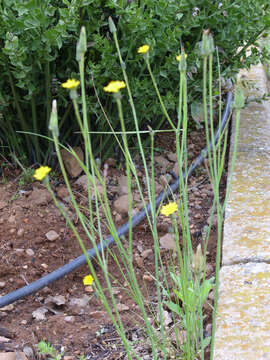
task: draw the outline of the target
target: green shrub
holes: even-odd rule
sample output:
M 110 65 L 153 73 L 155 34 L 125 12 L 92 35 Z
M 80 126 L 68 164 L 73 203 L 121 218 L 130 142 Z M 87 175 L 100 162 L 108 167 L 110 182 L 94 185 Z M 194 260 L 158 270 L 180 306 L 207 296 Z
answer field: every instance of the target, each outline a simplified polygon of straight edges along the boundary
M 28 161 L 46 161 L 53 150 L 45 139 L 28 135 L 13 135 L 16 130 L 28 131 L 48 135 L 48 122 L 52 97 L 57 99 L 60 118 L 60 127 L 61 141 L 71 143 L 80 141 L 79 137 L 73 133 L 77 130 L 71 103 L 69 107 L 60 84 L 69 77 L 76 77 L 78 70 L 74 60 L 75 54 L 76 35 L 83 24 L 88 35 L 87 70 L 87 98 L 89 118 L 92 130 L 101 131 L 108 131 L 109 127 L 100 108 L 93 86 L 92 77 L 101 102 L 115 130 L 119 129 L 119 122 L 112 101 L 103 94 L 103 87 L 108 81 L 121 78 L 121 70 L 112 38 L 108 28 L 108 17 L 112 16 L 117 26 L 121 51 L 132 87 L 141 128 L 149 124 L 154 128 L 160 127 L 164 119 L 145 65 L 137 56 L 137 48 L 145 43 L 151 45 L 150 59 L 156 80 L 168 112 L 172 117 L 176 113 L 175 102 L 177 95 L 178 72 L 175 57 L 179 52 L 181 40 L 188 55 L 189 97 L 193 101 L 200 97 L 202 72 L 201 65 L 198 59 L 199 43 L 204 29 L 210 28 L 218 48 L 223 78 L 232 78 L 241 68 L 257 62 L 261 56 L 257 48 L 252 48 L 251 54 L 247 57 L 244 51 L 237 53 L 240 46 L 254 44 L 262 32 L 269 27 L 268 0 L 226 0 L 222 1 L 203 0 L 199 3 L 192 0 L 147 0 L 143 1 L 123 0 L 2 0 L 0 7 L 0 40 L 2 47 L 0 58 L 1 77 L 0 82 L 0 125 L 4 139 L 10 150 L 22 155 L 22 148 Z M 111 150 L 112 137 L 105 134 L 105 138 L 96 135 L 93 139 L 93 148 L 106 157 Z M 123 102 L 127 130 L 133 130 L 134 126 L 128 102 L 125 98 Z

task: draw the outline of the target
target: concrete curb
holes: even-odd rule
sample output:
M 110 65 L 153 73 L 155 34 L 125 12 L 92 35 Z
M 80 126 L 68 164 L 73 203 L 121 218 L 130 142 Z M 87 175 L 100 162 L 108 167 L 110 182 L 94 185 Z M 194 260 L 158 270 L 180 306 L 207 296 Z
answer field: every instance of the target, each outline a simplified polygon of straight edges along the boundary
M 226 209 L 224 227 L 222 268 L 220 275 L 220 283 L 217 324 L 215 344 L 214 360 L 249 360 L 270 359 L 270 240 L 270 100 L 260 103 L 252 101 L 241 111 L 241 115 L 236 167 L 233 174 L 232 185 Z M 241 73 L 251 85 L 256 83 L 256 88 L 246 89 L 246 96 L 258 98 L 268 91 L 268 87 L 266 75 L 262 65 L 252 66 L 249 72 Z M 232 137 L 231 144 L 231 153 L 234 141 Z

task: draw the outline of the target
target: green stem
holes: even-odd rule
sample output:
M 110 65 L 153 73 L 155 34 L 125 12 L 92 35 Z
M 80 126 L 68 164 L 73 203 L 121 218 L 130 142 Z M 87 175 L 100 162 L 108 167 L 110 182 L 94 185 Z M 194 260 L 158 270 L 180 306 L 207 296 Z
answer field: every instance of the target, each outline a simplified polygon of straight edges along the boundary
M 23 113 L 20 106 L 18 97 L 13 80 L 13 78 L 10 70 L 8 64 L 7 66 L 9 81 L 13 96 L 17 113 L 21 123 L 22 129 L 25 132 L 29 131 L 28 130 L 28 126 L 23 115 Z M 28 134 L 24 134 L 29 156 L 31 153 L 31 144 L 28 136 L 26 135 Z
M 176 129 L 175 126 L 170 118 L 170 117 L 166 109 L 162 99 L 154 77 L 150 66 L 149 60 L 146 56 L 145 59 L 147 66 L 149 72 L 155 89 L 157 95 L 160 102 L 161 107 L 163 112 L 169 123 L 173 129 Z
M 37 116 L 36 109 L 36 105 L 34 95 L 32 95 L 31 100 L 32 118 L 33 126 L 33 130 L 35 134 L 38 134 Z M 35 151 L 38 163 L 40 164 L 41 160 L 39 143 L 38 142 L 38 138 L 39 137 L 35 136 L 33 138 L 34 148 L 35 146 Z
M 51 105 L 52 101 L 51 92 L 50 81 L 51 83 L 50 76 L 50 65 L 49 61 L 46 61 L 45 66 L 45 83 L 46 101 L 46 110 L 47 126 L 47 130 L 48 128 L 50 119 L 51 109 Z

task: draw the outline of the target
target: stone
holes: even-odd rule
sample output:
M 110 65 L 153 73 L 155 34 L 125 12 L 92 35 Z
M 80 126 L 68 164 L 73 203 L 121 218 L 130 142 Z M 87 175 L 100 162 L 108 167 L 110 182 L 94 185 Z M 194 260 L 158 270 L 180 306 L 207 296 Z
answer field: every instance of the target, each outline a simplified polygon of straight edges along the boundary
M 8 312 L 14 310 L 14 305 L 12 304 L 8 304 L 10 305 L 7 305 L 1 308 L 0 310 L 6 312 Z
M 64 199 L 69 196 L 69 194 L 68 190 L 66 186 L 59 186 L 59 188 L 57 190 L 57 194 L 59 198 Z
M 89 188 L 91 193 L 94 197 L 94 186 L 90 180 L 88 184 L 88 180 L 87 175 L 83 175 L 77 179 L 75 183 L 77 185 L 81 186 L 85 192 L 88 192 L 88 186 L 89 184 Z M 98 177 L 94 177 L 93 181 L 95 181 L 97 190 L 99 193 L 99 194 L 103 195 L 105 190 L 104 189 L 102 185 L 99 182 L 97 178 Z
M 118 180 L 118 191 L 119 195 L 129 194 L 128 193 L 128 177 L 126 176 L 120 176 Z
M 167 154 L 167 158 L 172 162 L 177 162 L 177 156 L 176 152 L 172 152 Z
M 7 206 L 8 204 L 8 202 L 4 201 L 0 201 L 0 210 L 1 210 Z
M 81 173 L 83 169 L 82 168 L 77 160 L 75 157 L 73 157 L 75 156 L 65 149 L 61 149 L 63 150 L 60 150 L 61 154 L 67 173 L 73 178 L 78 177 Z M 77 155 L 79 159 L 83 162 L 84 160 L 84 155 L 82 150 L 81 147 L 74 147 L 73 149 L 74 151 Z
M 0 283 L 0 288 L 4 288 L 6 284 L 6 282 L 2 281 Z
M 121 214 L 128 214 L 129 206 L 129 202 L 128 195 L 123 195 L 116 199 L 113 204 L 115 211 L 116 211 Z
M 30 195 L 28 196 L 27 201 L 30 205 L 38 206 L 43 205 L 47 205 L 52 199 L 50 194 L 47 189 L 42 189 L 34 188 Z
M 164 171 L 166 171 L 169 166 L 170 166 L 170 162 L 165 158 L 162 156 L 156 156 L 154 159 L 155 163 L 159 165 L 162 169 Z
M 3 352 L 5 353 L 0 353 L 0 360 L 19 360 L 17 359 L 24 360 L 28 360 L 23 352 Z
M 130 308 L 126 305 L 121 303 L 117 303 L 119 304 L 116 304 L 117 309 L 119 312 L 128 311 L 129 309 Z
M 63 319 L 67 322 L 72 323 L 76 322 L 75 321 L 75 317 L 73 316 L 67 316 Z
M 46 238 L 50 241 L 54 241 L 59 238 L 59 234 L 53 230 L 51 230 L 45 234 Z
M 148 258 L 153 255 L 153 250 L 151 249 L 147 249 L 143 251 L 142 250 L 141 257 L 144 259 Z
M 22 237 L 24 234 L 24 229 L 23 228 L 19 228 L 17 232 L 17 236 L 20 237 Z
M 26 254 L 31 257 L 32 255 L 33 257 L 35 253 L 34 252 L 34 251 L 30 248 L 26 250 Z
M 159 241 L 162 249 L 163 248 L 169 250 L 174 250 L 176 251 L 177 249 L 174 237 L 171 233 L 167 233 L 167 234 L 161 237 Z

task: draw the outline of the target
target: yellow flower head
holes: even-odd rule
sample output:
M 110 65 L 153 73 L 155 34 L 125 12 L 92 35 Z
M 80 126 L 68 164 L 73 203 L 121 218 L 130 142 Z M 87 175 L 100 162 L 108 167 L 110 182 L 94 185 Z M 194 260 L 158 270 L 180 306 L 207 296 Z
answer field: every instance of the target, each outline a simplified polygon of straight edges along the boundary
M 149 50 L 150 46 L 149 48 L 149 45 L 144 45 L 140 47 L 139 48 L 137 52 L 140 54 L 146 54 Z
M 181 54 L 176 56 L 176 60 L 179 61 L 181 60 Z M 187 54 L 185 54 L 185 58 L 187 58 Z
M 171 202 L 166 205 L 162 206 L 161 211 L 160 211 L 162 215 L 168 216 L 167 217 L 171 215 L 178 210 L 178 204 L 177 206 L 176 202 Z
M 83 279 L 83 284 L 86 286 L 91 286 L 94 280 L 94 278 L 90 275 L 86 275 Z
M 124 81 L 120 81 L 116 80 L 118 81 L 111 81 L 108 85 L 103 88 L 105 92 L 117 93 L 119 90 L 126 87 L 126 85 Z
M 62 83 L 62 87 L 63 87 L 70 90 L 75 90 L 79 85 L 80 83 L 81 82 L 75 79 L 69 79 L 64 83 Z
M 47 175 L 51 170 L 51 168 L 47 166 L 41 166 L 40 168 L 36 169 L 34 175 L 33 175 L 36 180 L 42 181 Z

